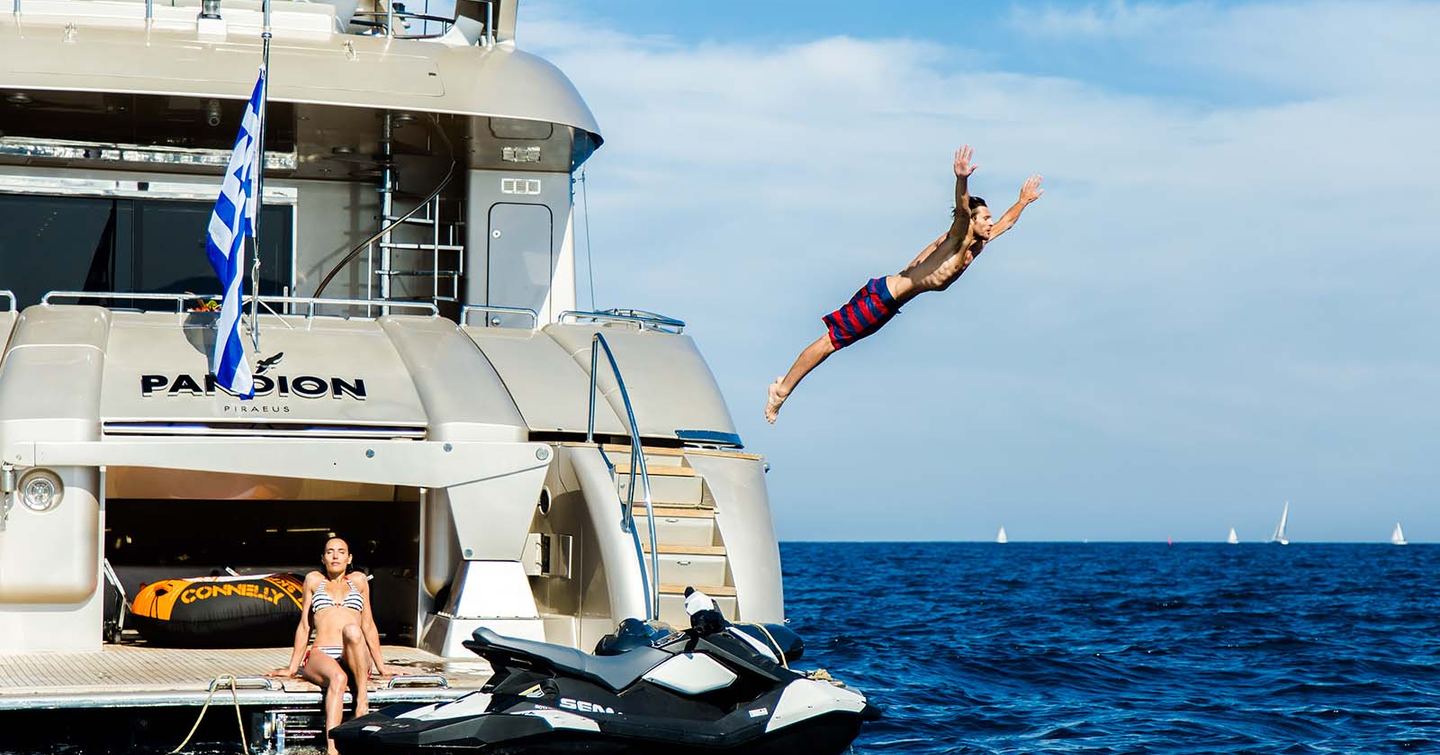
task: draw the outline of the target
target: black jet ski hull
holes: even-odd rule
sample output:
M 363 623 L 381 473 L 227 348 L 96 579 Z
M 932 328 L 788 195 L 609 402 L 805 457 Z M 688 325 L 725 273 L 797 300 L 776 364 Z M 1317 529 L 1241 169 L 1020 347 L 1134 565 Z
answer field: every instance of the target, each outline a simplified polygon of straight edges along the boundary
M 422 743 L 427 737 L 389 736 L 353 736 L 353 730 L 336 731 L 336 743 L 343 755 L 396 755 L 400 753 L 431 755 L 634 755 L 719 755 L 723 753 L 744 753 L 748 755 L 792 755 L 796 753 L 815 755 L 839 755 L 848 751 L 859 732 L 863 717 L 855 714 L 829 713 L 801 722 L 772 733 L 704 744 L 681 744 L 671 739 L 661 740 L 598 732 L 588 733 L 555 731 L 531 722 L 501 721 L 523 717 L 494 714 L 492 732 L 499 741 L 463 743 L 441 735 L 430 744 Z
M 476 755 L 547 753 L 767 754 L 846 752 L 864 722 L 880 715 L 858 692 L 807 677 L 776 663 L 774 653 L 724 624 L 711 631 L 666 632 L 645 644 L 611 656 L 592 656 L 567 647 L 508 637 L 481 628 L 466 646 L 488 661 L 496 674 L 483 690 L 446 703 L 423 706 L 391 706 L 333 729 L 332 738 L 343 755 L 403 755 L 449 753 Z

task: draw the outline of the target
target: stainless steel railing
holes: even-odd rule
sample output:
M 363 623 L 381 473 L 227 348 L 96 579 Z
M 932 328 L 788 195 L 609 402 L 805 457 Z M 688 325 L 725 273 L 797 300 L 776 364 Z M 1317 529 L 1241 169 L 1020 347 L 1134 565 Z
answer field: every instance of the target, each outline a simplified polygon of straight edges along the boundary
M 631 401 L 621 371 L 610 347 L 603 334 L 596 333 L 592 340 L 589 397 L 589 414 L 587 428 L 587 443 L 594 443 L 595 412 L 598 377 L 598 355 L 603 351 L 616 381 L 626 412 L 631 444 L 630 453 L 629 483 L 627 487 L 627 499 L 622 509 L 621 529 L 631 534 L 642 577 L 642 591 L 647 595 L 650 613 L 649 619 L 658 619 L 660 614 L 659 597 L 659 551 L 648 471 Z M 637 471 L 643 491 L 643 500 L 646 509 L 651 549 L 650 570 L 648 575 L 641 541 L 634 525 L 633 514 L 635 499 Z M 614 466 L 604 454 L 603 445 L 596 443 L 608 466 L 614 476 Z
M 389 0 L 384 11 L 360 11 L 352 14 L 351 23 L 357 26 L 374 30 L 394 39 L 428 39 L 445 36 L 458 22 L 458 17 L 435 15 L 394 9 L 394 0 Z M 480 19 L 484 26 L 484 33 L 479 43 L 489 48 L 497 43 L 496 22 L 496 0 L 475 0 L 484 9 L 484 18 Z M 147 25 L 154 22 L 154 0 L 144 0 L 144 18 Z M 22 0 L 11 0 L 11 14 L 17 16 L 22 15 Z M 411 22 L 419 22 L 422 30 L 418 33 L 409 31 Z M 439 26 L 439 32 L 429 32 L 431 23 Z
M 681 333 L 686 325 L 684 321 L 643 310 L 627 309 L 612 309 L 600 311 L 584 311 L 568 310 L 561 313 L 558 318 L 560 322 L 585 320 L 603 322 L 615 322 L 631 324 L 642 330 L 646 329 L 675 334 Z
M 470 324 L 469 315 L 475 312 L 482 312 L 505 315 L 516 315 L 529 317 L 532 330 L 538 327 L 538 312 L 530 308 L 493 305 L 483 305 L 471 304 L 463 306 L 461 310 L 460 322 L 463 326 Z M 497 319 L 489 321 L 489 325 L 498 325 L 500 321 Z
M 383 10 L 355 12 L 350 20 L 353 25 L 372 29 L 394 39 L 425 39 L 441 37 L 448 33 L 458 22 L 459 14 L 454 17 L 427 14 L 395 9 L 396 0 L 386 0 Z M 475 0 L 484 8 L 484 36 L 481 41 L 486 47 L 493 46 L 496 41 L 496 10 L 494 0 Z M 414 22 L 419 24 L 420 32 L 410 31 Z M 432 23 L 438 25 L 439 32 L 429 31 Z
M 305 317 L 314 318 L 317 307 L 329 306 L 377 308 L 423 309 L 433 316 L 438 316 L 438 307 L 430 302 L 415 302 L 367 299 L 347 299 L 277 296 L 260 296 L 257 301 L 264 304 L 301 305 L 306 309 Z M 61 291 L 50 291 L 42 297 L 41 304 L 53 304 L 55 299 L 94 299 L 110 301 L 120 300 L 167 301 L 174 303 L 176 313 L 183 313 L 188 302 L 219 300 L 220 296 L 168 293 Z M 245 296 L 243 301 L 249 301 L 253 297 Z M 0 292 L 0 297 L 4 297 L 4 292 Z

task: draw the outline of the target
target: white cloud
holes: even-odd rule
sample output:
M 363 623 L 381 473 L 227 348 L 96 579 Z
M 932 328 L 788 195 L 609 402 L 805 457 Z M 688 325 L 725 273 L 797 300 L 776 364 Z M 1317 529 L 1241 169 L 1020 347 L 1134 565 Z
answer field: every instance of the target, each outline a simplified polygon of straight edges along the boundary
M 989 537 L 999 507 L 1070 503 L 1110 510 L 1105 523 L 1071 531 L 1085 516 L 1069 507 L 1046 516 L 1037 536 L 1133 537 L 1155 496 L 1221 507 L 1240 490 L 1265 500 L 1281 492 L 1335 499 L 1335 537 L 1349 521 L 1337 502 L 1387 472 L 1414 481 L 1408 463 L 1438 445 L 1412 419 L 1440 419 L 1429 392 L 1439 371 L 1428 334 L 1440 311 L 1429 288 L 1440 273 L 1437 259 L 1440 153 L 1431 143 L 1440 103 L 1433 80 L 1440 56 L 1417 43 L 1436 28 L 1437 6 L 1400 3 L 1282 3 L 1233 7 L 1110 3 L 1076 11 L 1048 7 L 1013 12 L 1010 25 L 1052 45 L 1125 44 L 1133 66 L 1155 61 L 1241 89 L 1262 80 L 1267 96 L 1208 101 L 1115 89 L 1104 80 L 1016 73 L 985 51 L 904 39 L 829 38 L 778 46 L 631 37 L 594 19 L 562 20 L 546 6 L 528 9 L 523 41 L 564 68 L 591 102 L 608 141 L 588 166 L 600 303 L 669 311 L 691 322 L 751 446 L 771 455 L 781 536 Z M 1002 210 L 1026 173 L 1044 172 L 1049 192 L 955 289 L 918 300 L 882 335 L 834 358 L 802 388 L 774 430 L 758 421 L 763 387 L 819 329 L 818 316 L 842 302 L 866 277 L 895 270 L 948 222 L 950 149 L 967 140 L 978 148 L 977 190 Z M 865 506 L 903 489 L 917 517 L 872 521 Z M 1355 468 L 1355 439 L 1391 433 L 1396 447 Z M 839 476 L 832 462 L 879 438 L 873 459 L 847 459 Z M 816 530 L 815 517 L 842 512 L 838 523 Z

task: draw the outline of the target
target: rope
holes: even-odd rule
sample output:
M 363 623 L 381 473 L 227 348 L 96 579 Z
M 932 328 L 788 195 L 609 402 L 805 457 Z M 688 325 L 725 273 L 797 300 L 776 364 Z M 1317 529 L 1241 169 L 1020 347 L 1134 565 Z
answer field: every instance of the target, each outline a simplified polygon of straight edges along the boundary
M 242 753 L 249 753 L 249 750 L 239 704 L 237 688 L 238 683 L 235 675 L 221 675 L 212 680 L 209 693 L 192 728 L 185 738 L 169 755 L 177 755 L 189 744 L 206 714 L 216 691 L 227 681 L 232 696 L 242 745 Z
M 763 624 L 750 622 L 733 622 L 738 625 L 755 627 L 759 629 L 765 637 L 771 647 L 775 650 L 783 668 L 790 669 L 783 650 L 768 630 Z

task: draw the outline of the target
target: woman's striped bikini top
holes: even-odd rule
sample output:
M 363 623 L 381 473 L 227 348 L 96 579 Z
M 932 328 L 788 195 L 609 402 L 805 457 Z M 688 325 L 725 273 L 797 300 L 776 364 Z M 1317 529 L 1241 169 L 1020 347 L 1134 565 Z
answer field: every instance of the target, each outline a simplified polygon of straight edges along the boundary
M 311 609 L 312 613 L 335 607 L 337 603 L 329 593 L 323 582 L 314 592 L 311 603 Z M 354 584 L 346 579 L 349 589 L 348 594 L 337 605 L 357 611 L 361 611 L 365 608 L 364 597 L 358 590 Z

